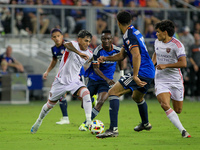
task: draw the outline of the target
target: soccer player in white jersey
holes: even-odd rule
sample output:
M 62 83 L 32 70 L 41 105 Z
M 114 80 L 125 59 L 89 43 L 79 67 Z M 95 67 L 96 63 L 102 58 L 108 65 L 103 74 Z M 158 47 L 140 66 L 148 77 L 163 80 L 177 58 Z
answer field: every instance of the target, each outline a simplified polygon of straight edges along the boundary
M 43 75 L 43 79 L 47 79 L 47 77 L 49 73 L 56 65 L 58 61 L 60 62 L 64 53 L 66 48 L 65 49 L 64 43 L 63 41 L 67 42 L 67 40 L 64 40 L 63 35 L 61 30 L 56 28 L 53 28 L 51 31 L 51 38 L 53 41 L 55 45 L 51 47 L 52 56 L 52 60 L 47 69 L 44 73 Z M 64 96 L 60 98 L 59 103 L 62 114 L 63 117 L 62 117 L 60 121 L 56 122 L 56 124 L 68 124 L 70 123 L 67 110 L 67 106 L 66 93 Z
M 152 57 L 153 62 L 156 66 L 155 83 L 155 93 L 158 100 L 161 106 L 165 112 L 170 121 L 174 124 L 174 126 L 178 128 L 181 133 L 183 138 L 188 138 L 192 136 L 186 131 L 186 130 L 181 123 L 177 114 L 180 114 L 182 110 L 184 94 L 183 78 L 182 75 L 180 68 L 183 68 L 187 66 L 186 58 L 185 49 L 182 43 L 177 39 L 173 37 L 174 33 L 174 23 L 168 20 L 164 20 L 156 24 L 155 28 L 157 33 L 156 34 L 158 39 L 156 39 L 155 44 L 155 51 Z M 170 99 L 172 100 L 173 108 L 174 109 L 171 108 L 170 103 Z
M 84 111 L 85 109 L 86 123 L 87 125 L 91 124 L 91 116 L 92 106 L 91 102 L 90 93 L 88 89 L 86 87 L 80 80 L 79 74 L 82 66 L 91 59 L 92 59 L 93 55 L 91 51 L 88 48 L 92 38 L 92 34 L 86 30 L 82 30 L 78 33 L 78 37 L 77 41 L 67 42 L 63 44 L 66 48 L 65 52 L 60 63 L 59 70 L 52 85 L 51 89 L 49 93 L 49 97 L 47 103 L 43 105 L 43 106 L 38 118 L 34 124 L 31 129 L 31 133 L 36 133 L 42 122 L 44 118 L 48 113 L 56 104 L 57 102 L 60 98 L 62 96 L 67 92 L 71 92 L 71 94 L 79 96 L 82 99 L 83 103 Z

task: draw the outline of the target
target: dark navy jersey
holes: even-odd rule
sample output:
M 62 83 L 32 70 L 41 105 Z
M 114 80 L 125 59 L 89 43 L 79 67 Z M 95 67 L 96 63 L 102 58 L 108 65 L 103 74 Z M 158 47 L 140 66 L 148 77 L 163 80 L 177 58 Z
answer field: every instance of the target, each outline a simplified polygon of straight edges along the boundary
M 52 56 L 60 61 L 61 61 L 62 57 L 63 53 L 64 55 L 65 49 L 65 48 L 63 44 L 61 46 L 57 47 L 54 45 L 52 48 L 51 46 Z M 63 41 L 67 42 L 69 41 L 65 40 Z
M 15 63 L 15 60 L 11 57 L 7 57 L 5 52 L 4 54 L 0 55 L 0 61 L 1 63 L 2 59 L 4 59 L 9 63 Z
M 107 51 L 103 49 L 102 45 L 99 45 L 94 51 L 93 56 L 93 60 L 90 66 L 86 71 L 85 76 L 90 78 L 91 79 L 96 81 L 101 80 L 105 80 L 103 79 L 95 73 L 94 69 L 93 68 L 93 64 L 97 63 L 98 62 L 97 59 L 98 58 L 101 56 L 111 56 L 116 54 L 119 53 L 121 48 L 114 45 L 112 45 L 112 51 L 107 52 Z M 113 78 L 113 77 L 116 67 L 117 62 L 115 61 L 106 61 L 102 63 L 101 63 L 99 68 L 102 73 L 108 78 L 112 80 Z
M 133 69 L 133 64 L 131 63 L 135 60 L 132 60 L 132 55 L 130 51 L 132 48 L 137 47 L 139 48 L 141 57 L 141 62 L 138 75 L 149 78 L 154 78 L 155 74 L 155 69 L 152 61 L 149 55 L 145 44 L 144 39 L 141 33 L 131 25 L 127 30 L 123 36 L 124 47 L 127 54 L 130 60 L 130 62 Z

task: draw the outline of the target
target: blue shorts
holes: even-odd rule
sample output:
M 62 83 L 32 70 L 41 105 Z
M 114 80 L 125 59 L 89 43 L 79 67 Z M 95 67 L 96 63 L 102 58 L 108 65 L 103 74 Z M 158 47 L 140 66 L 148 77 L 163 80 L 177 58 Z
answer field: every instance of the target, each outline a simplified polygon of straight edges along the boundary
M 123 76 L 119 79 L 119 83 L 125 88 L 123 89 L 131 89 L 133 93 L 134 90 L 137 90 L 144 94 L 146 94 L 149 88 L 151 83 L 152 83 L 153 79 L 154 78 L 141 77 L 143 76 L 138 75 L 138 76 L 141 81 L 145 81 L 147 84 L 143 87 L 138 86 L 134 80 L 133 79 L 133 73 L 129 73 Z
M 94 81 L 96 80 L 89 79 L 87 86 L 88 90 L 90 91 L 90 95 L 91 97 L 96 94 L 99 93 L 104 92 L 108 92 L 109 88 L 109 84 L 104 80 Z

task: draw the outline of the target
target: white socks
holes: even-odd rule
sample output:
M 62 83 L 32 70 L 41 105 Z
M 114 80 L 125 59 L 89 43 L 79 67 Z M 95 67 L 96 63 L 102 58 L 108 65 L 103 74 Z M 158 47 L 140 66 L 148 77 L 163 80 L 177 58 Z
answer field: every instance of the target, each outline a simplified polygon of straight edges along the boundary
M 91 122 L 91 118 L 92 106 L 90 95 L 90 93 L 87 88 L 83 88 L 80 92 L 80 97 L 82 98 L 83 102 L 83 107 L 85 111 L 86 121 L 87 121 Z
M 48 100 L 47 103 L 44 104 L 41 111 L 39 115 L 38 121 L 41 121 L 43 118 L 44 120 L 44 118 L 49 112 L 56 104 L 57 103 L 53 103 Z
M 166 114 L 169 119 L 174 125 L 175 126 L 178 128 L 181 133 L 183 132 L 181 131 L 186 129 L 182 126 L 182 125 L 176 112 L 171 108 L 169 110 L 165 111 Z

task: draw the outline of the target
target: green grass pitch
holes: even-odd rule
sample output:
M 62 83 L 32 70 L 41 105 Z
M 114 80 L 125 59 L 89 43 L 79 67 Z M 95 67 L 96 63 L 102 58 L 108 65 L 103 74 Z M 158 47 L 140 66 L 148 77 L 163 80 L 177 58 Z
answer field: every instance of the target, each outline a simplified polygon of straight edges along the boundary
M 85 120 L 84 111 L 80 106 L 80 101 L 72 101 L 68 103 L 68 112 L 70 121 L 70 125 L 57 125 L 54 123 L 61 118 L 61 112 L 58 103 L 55 107 L 46 117 L 36 134 L 31 134 L 30 131 L 31 127 L 37 118 L 42 107 L 45 101 L 33 102 L 27 105 L 0 105 L 0 150 L 98 150 L 102 149 L 115 150 L 196 150 L 200 149 L 200 102 L 190 102 L 186 100 L 184 101 L 183 110 L 179 117 L 183 125 L 187 130 L 191 134 L 192 138 L 182 138 L 180 132 L 172 124 L 168 119 L 156 100 L 147 100 L 149 115 L 149 120 L 153 127 L 151 131 L 135 132 L 133 129 L 140 121 L 138 110 L 135 102 L 130 100 L 125 100 L 120 102 L 119 119 L 119 136 L 115 138 L 98 139 L 88 131 L 86 132 L 82 132 L 78 130 L 79 125 Z M 106 101 L 100 113 L 96 118 L 102 121 L 105 125 L 106 130 L 109 126 L 109 114 L 108 110 L 110 104 Z

